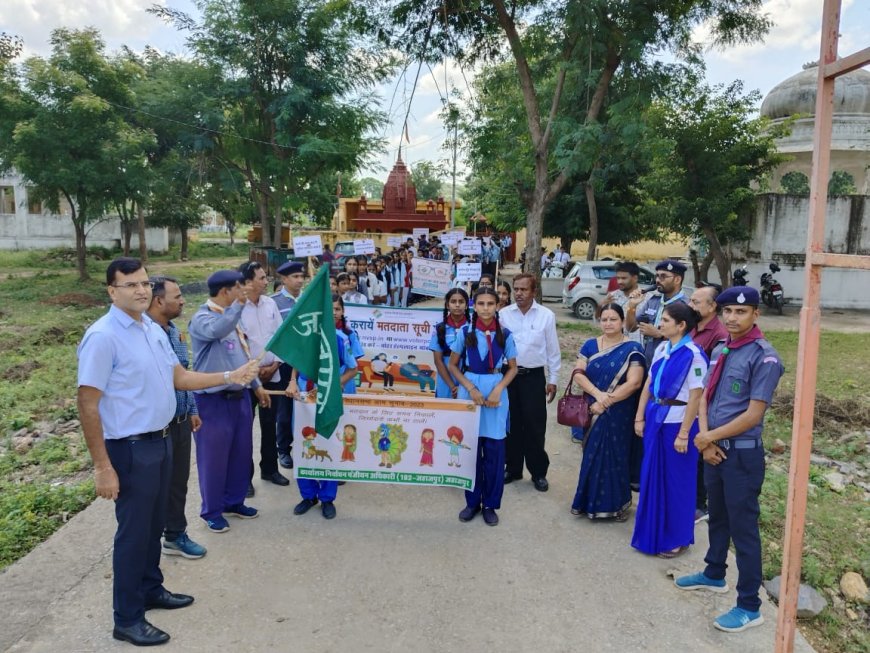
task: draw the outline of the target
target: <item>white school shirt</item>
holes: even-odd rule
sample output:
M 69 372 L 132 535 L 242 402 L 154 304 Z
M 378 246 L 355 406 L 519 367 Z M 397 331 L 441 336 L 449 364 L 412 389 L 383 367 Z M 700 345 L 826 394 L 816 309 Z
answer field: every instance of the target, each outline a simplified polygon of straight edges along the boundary
M 514 303 L 499 312 L 500 323 L 513 333 L 518 352 L 517 361 L 518 366 L 527 368 L 546 367 L 548 383 L 557 385 L 559 372 L 561 365 L 561 353 L 556 328 L 555 316 L 552 311 L 533 300 L 532 305 L 524 315 Z

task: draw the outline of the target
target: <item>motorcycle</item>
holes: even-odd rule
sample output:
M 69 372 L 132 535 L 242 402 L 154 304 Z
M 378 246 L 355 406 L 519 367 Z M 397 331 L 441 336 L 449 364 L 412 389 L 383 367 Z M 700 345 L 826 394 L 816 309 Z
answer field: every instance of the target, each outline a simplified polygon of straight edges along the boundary
M 747 280 L 746 280 L 748 273 L 746 264 L 737 269 L 732 272 L 732 277 L 731 286 L 747 286 Z
M 781 270 L 779 266 L 773 261 L 769 266 L 770 272 L 766 272 L 762 274 L 760 279 L 761 291 L 761 300 L 769 307 L 776 308 L 778 314 L 783 315 L 784 294 L 782 285 L 775 279 L 773 275 Z

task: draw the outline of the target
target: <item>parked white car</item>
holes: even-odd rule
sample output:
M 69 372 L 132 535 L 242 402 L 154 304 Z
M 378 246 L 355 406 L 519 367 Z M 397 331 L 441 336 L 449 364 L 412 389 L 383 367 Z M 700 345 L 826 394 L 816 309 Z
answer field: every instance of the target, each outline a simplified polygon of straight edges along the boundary
M 573 265 L 563 284 L 562 297 L 562 305 L 571 309 L 576 318 L 589 320 L 594 317 L 597 306 L 606 297 L 610 280 L 615 276 L 617 261 L 580 261 Z M 654 271 L 641 266 L 638 278 L 639 286 L 645 290 L 655 286 Z

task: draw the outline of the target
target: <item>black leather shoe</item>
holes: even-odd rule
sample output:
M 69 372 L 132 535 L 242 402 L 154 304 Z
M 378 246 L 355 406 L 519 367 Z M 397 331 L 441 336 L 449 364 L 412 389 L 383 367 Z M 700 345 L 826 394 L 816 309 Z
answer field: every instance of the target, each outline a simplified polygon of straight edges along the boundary
M 279 463 L 283 468 L 292 469 L 293 465 L 292 457 L 288 454 L 279 454 Z
M 523 475 L 515 475 L 505 470 L 504 477 L 504 484 L 506 485 L 511 483 L 516 480 L 521 480 Z
M 186 607 L 194 602 L 194 597 L 183 594 L 176 594 L 164 589 L 162 593 L 158 596 L 146 599 L 145 610 L 158 608 L 163 609 L 176 609 Z
M 475 507 L 466 507 L 460 512 L 458 517 L 460 521 L 465 522 L 471 521 L 480 511 L 480 505 Z
M 549 484 L 546 478 L 540 477 L 542 478 L 533 479 L 533 482 L 535 489 L 541 492 L 546 492 L 549 488 Z
M 314 506 L 318 503 L 318 499 L 303 499 L 294 507 L 293 511 L 294 515 L 302 515 L 306 513 Z
M 336 515 L 336 509 L 332 501 L 324 501 L 321 506 L 322 512 L 323 517 L 328 520 L 333 519 Z
M 281 486 L 285 486 L 289 485 L 290 481 L 279 472 L 276 471 L 270 474 L 265 474 L 261 473 L 261 479 L 266 480 L 274 484 Z
M 170 638 L 169 634 L 155 627 L 144 619 L 138 623 L 128 627 L 115 626 L 113 630 L 113 638 L 117 640 L 125 641 L 137 646 L 149 646 L 160 645 L 168 642 Z
M 255 496 L 255 489 L 253 485 L 249 481 L 249 486 L 246 493 L 246 498 L 251 498 Z
M 490 508 L 484 508 L 482 512 L 483 519 L 486 524 L 490 526 L 495 526 L 499 524 L 499 519 L 497 514 L 494 509 Z

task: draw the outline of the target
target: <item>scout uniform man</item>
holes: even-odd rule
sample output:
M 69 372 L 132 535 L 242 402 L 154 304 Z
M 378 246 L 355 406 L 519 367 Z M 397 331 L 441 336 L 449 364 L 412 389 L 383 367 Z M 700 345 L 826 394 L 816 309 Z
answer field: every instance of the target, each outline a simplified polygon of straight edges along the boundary
M 762 580 L 761 544 L 758 521 L 760 511 L 758 499 L 764 478 L 765 462 L 761 435 L 764 415 L 784 370 L 779 355 L 757 327 L 759 292 L 745 285 L 724 290 L 715 300 L 722 309 L 722 318 L 729 335 L 728 340 L 713 351 L 716 362 L 710 369 L 706 390 L 701 402 L 699 418 L 700 430 L 693 442 L 704 458 L 704 475 L 708 498 L 709 520 L 709 548 L 705 558 L 705 571 L 677 578 L 675 585 L 684 590 L 704 589 L 720 593 L 729 591 L 725 580 L 729 542 L 734 543 L 738 573 L 736 606 L 714 620 L 714 627 L 727 632 L 739 632 L 763 623 L 759 590 Z

